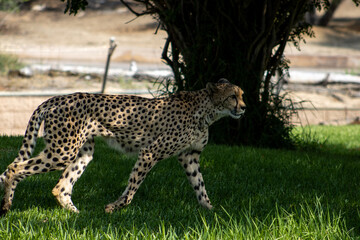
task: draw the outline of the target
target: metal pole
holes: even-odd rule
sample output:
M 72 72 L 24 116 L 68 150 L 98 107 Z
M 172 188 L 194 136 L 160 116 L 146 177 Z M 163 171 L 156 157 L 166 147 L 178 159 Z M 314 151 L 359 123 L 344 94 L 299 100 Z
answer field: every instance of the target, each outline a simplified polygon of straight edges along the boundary
M 110 40 L 110 46 L 108 50 L 107 60 L 106 63 L 102 86 L 101 93 L 104 93 L 105 91 L 106 82 L 107 78 L 108 71 L 111 55 L 112 57 L 113 52 L 117 46 L 115 42 L 115 38 L 113 37 L 111 37 Z

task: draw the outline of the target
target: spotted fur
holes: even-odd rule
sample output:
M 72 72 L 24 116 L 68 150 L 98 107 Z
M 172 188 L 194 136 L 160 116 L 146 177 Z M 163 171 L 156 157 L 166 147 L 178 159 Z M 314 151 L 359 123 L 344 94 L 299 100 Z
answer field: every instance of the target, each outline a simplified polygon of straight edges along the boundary
M 227 116 L 238 118 L 244 113 L 243 90 L 225 80 L 221 80 L 217 83 L 209 83 L 205 89 L 193 92 L 181 92 L 171 97 L 150 99 L 134 96 L 78 93 L 50 98 L 36 109 L 31 117 L 18 155 L 0 177 L 0 183 L 4 188 L 4 195 L 0 211 L 2 215 L 10 209 L 17 184 L 27 176 L 57 170 L 64 170 L 58 182 L 52 191 L 61 206 L 74 212 L 78 212 L 71 199 L 73 187 L 91 160 L 94 152 L 94 136 L 103 136 L 109 144 L 125 152 L 138 152 L 138 159 L 130 175 L 126 189 L 116 201 L 107 205 L 104 211 L 111 212 L 129 204 L 140 185 L 148 173 L 158 161 L 178 154 L 178 159 L 185 171 L 190 183 L 195 191 L 199 203 L 206 208 L 212 209 L 205 187 L 199 164 L 199 157 L 208 140 L 208 127 L 215 121 L 222 117 Z M 45 149 L 37 156 L 31 158 L 36 141 L 41 122 L 44 122 L 44 138 L 46 145 Z

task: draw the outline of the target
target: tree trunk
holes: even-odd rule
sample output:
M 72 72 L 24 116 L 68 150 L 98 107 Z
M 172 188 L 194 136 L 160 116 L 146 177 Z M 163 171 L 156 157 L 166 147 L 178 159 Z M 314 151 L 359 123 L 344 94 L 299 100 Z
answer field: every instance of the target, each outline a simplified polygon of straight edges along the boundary
M 168 40 L 164 46 L 163 58 L 171 67 L 174 71 L 176 90 L 197 90 L 205 87 L 207 82 L 214 82 L 221 78 L 226 78 L 243 89 L 247 108 L 244 118 L 237 121 L 228 119 L 221 121 L 213 126 L 210 133 L 211 139 L 218 143 L 237 144 L 247 144 L 280 147 L 289 139 L 288 117 L 289 113 L 284 111 L 279 101 L 274 105 L 273 99 L 271 78 L 275 71 L 284 67 L 283 56 L 284 47 L 290 38 L 294 41 L 297 36 L 291 35 L 295 28 L 299 37 L 304 31 L 304 27 L 297 23 L 302 19 L 307 8 L 308 0 L 293 1 L 281 0 L 245 0 L 241 1 L 233 0 L 224 0 L 220 1 L 210 0 L 185 0 L 177 1 L 163 0 L 143 1 L 137 0 L 146 5 L 147 11 L 139 14 L 156 13 L 162 27 L 168 34 Z
M 328 25 L 334 14 L 339 5 L 341 4 L 343 0 L 333 0 L 331 3 L 329 8 L 328 9 L 320 19 L 319 18 L 318 25 L 321 26 L 328 26 Z

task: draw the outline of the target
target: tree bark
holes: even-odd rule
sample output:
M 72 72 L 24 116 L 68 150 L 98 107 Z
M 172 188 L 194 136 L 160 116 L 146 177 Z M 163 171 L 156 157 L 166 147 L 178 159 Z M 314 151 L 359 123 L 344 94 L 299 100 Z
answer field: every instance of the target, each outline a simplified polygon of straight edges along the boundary
M 344 0 L 333 0 L 330 5 L 328 9 L 324 14 L 318 21 L 318 25 L 321 26 L 328 26 L 328 25 L 332 18 L 336 10 L 343 1 Z

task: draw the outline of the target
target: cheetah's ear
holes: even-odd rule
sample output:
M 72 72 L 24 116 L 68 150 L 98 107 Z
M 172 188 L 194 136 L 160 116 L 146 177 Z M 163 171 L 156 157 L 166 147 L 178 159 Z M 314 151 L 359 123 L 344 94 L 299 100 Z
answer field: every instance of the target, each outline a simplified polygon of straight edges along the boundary
M 223 78 L 219 79 L 218 83 L 225 83 L 230 84 L 230 83 L 227 79 Z
M 208 82 L 206 86 L 206 89 L 212 93 L 217 91 L 218 89 L 218 84 L 230 84 L 230 83 L 227 79 L 223 78 L 219 79 L 217 83 Z
M 206 84 L 206 89 L 211 93 L 216 92 L 217 91 L 217 87 L 215 83 L 209 82 Z

